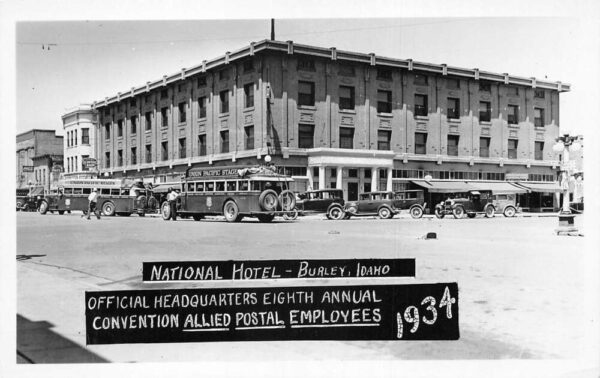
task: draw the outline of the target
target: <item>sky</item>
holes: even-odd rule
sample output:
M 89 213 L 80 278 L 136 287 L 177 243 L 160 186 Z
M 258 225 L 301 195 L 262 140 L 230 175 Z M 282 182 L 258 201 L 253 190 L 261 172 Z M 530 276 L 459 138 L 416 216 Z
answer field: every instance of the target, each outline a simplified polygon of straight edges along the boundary
M 202 60 L 214 58 L 247 45 L 251 42 L 270 38 L 270 19 L 262 19 L 97 21 L 24 21 L 16 23 L 16 128 L 18 133 L 34 128 L 54 129 L 62 136 L 62 115 L 70 108 L 124 92 L 171 73 L 200 64 Z M 472 16 L 468 17 L 336 18 L 276 18 L 276 39 L 298 43 L 367 53 L 373 52 L 378 55 L 469 68 L 570 83 L 573 91 L 560 95 L 560 126 L 574 133 L 583 133 L 595 123 L 594 114 L 583 110 L 596 108 L 597 99 L 589 95 L 598 87 L 590 79 L 590 71 L 600 67 L 597 54 L 592 54 L 581 37 L 589 33 L 576 17 L 486 17 Z

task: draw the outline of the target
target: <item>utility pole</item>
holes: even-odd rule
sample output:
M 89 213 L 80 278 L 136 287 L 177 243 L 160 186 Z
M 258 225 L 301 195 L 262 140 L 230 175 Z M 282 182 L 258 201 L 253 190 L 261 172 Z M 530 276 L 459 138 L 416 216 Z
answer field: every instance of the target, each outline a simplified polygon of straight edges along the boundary
M 271 38 L 269 39 L 274 40 L 275 40 L 275 21 L 272 17 L 271 22 Z

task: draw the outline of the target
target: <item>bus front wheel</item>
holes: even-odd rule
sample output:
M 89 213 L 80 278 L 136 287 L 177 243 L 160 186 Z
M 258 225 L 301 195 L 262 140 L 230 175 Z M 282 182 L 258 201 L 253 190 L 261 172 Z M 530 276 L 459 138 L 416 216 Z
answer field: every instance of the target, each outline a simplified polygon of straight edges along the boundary
M 106 202 L 102 204 L 102 213 L 106 216 L 111 216 L 115 215 L 115 207 L 113 203 L 109 201 Z
M 47 213 L 48 209 L 48 203 L 46 201 L 42 201 L 40 205 L 39 210 L 40 214 L 45 215 Z
M 260 194 L 259 199 L 259 204 L 262 210 L 267 211 L 275 211 L 279 203 L 277 193 L 271 189 L 267 189 Z
M 234 222 L 238 221 L 239 215 L 239 209 L 237 205 L 234 201 L 231 200 L 226 202 L 223 208 L 223 212 L 224 216 L 228 223 L 229 222 Z
M 168 202 L 166 201 L 161 205 L 160 210 L 162 219 L 166 221 L 170 219 L 170 206 Z

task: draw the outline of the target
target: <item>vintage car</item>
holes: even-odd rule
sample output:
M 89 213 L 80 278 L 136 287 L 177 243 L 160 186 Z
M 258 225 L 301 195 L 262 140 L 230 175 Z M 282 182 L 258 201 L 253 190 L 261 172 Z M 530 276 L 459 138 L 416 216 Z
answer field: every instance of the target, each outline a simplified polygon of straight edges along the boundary
M 17 189 L 17 201 L 16 206 L 17 210 L 24 211 L 37 211 L 40 203 L 44 197 L 44 187 L 33 187 L 29 189 Z
M 412 218 L 417 219 L 421 218 L 425 210 L 426 204 L 424 200 L 424 190 L 406 190 L 404 191 L 398 191 L 394 193 L 394 207 L 398 210 L 408 210 Z
M 345 217 L 347 219 L 353 216 L 371 216 L 376 215 L 383 219 L 391 219 L 399 211 L 395 206 L 395 193 L 386 191 L 378 191 L 359 194 L 359 201 L 347 201 L 344 207 Z
M 318 190 L 308 191 L 297 195 L 296 207 L 294 212 L 284 214 L 284 219 L 295 219 L 299 213 L 301 215 L 325 213 L 328 219 L 338 220 L 344 217 L 344 209 L 343 189 L 322 189 Z
M 473 218 L 478 214 L 485 214 L 485 217 L 490 218 L 494 216 L 495 208 L 492 202 L 492 196 L 491 191 L 469 191 L 471 192 L 461 194 L 458 198 L 449 198 L 436 205 L 434 210 L 436 217 L 440 218 L 452 214 L 457 219 L 463 218 L 466 214 L 469 218 Z
M 517 195 L 513 193 L 509 193 L 505 194 L 493 194 L 492 198 L 494 207 L 496 212 L 501 213 L 506 217 L 514 217 L 518 213 L 522 211 L 519 205 L 516 201 Z

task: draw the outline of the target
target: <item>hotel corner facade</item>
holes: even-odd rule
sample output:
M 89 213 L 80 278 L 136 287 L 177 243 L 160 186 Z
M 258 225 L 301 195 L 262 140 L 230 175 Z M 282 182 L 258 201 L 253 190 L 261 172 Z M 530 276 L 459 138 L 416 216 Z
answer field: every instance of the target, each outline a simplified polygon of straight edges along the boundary
M 517 181 L 534 187 L 521 206 L 545 208 L 558 207 L 557 173 L 560 162 L 551 148 L 559 134 L 559 93 L 571 90 L 567 84 L 448 66 L 296 44 L 292 42 L 265 40 L 177 73 L 95 102 L 87 111 L 95 119 L 90 144 L 98 163 L 98 174 L 141 179 L 152 182 L 177 182 L 189 167 L 245 166 L 259 164 L 268 153 L 276 165 L 295 178 L 295 190 L 342 187 L 346 199 L 356 199 L 358 193 L 377 190 L 398 190 L 413 187 L 413 182 L 430 177 L 435 180 L 486 181 Z

